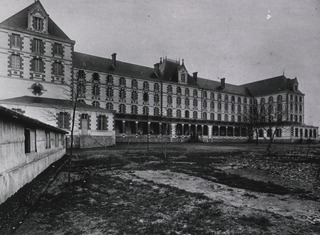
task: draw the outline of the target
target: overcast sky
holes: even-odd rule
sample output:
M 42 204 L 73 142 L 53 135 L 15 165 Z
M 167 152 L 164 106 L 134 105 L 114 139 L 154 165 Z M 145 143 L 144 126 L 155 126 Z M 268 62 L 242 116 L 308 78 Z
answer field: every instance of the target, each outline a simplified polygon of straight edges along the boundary
M 70 38 L 76 41 L 75 50 L 79 52 L 110 58 L 112 53 L 116 52 L 119 60 L 151 67 L 163 56 L 173 59 L 184 59 L 189 73 L 198 72 L 199 77 L 215 80 L 219 77 L 225 77 L 227 83 L 241 84 L 281 75 L 284 71 L 285 75 L 290 78 L 298 77 L 300 91 L 306 94 L 305 101 L 305 123 L 320 126 L 320 0 L 173 0 L 41 0 L 43 5 L 50 16 Z M 34 2 L 33 0 L 0 0 L 0 21 L 4 20 Z M 269 10 L 272 19 L 266 19 Z

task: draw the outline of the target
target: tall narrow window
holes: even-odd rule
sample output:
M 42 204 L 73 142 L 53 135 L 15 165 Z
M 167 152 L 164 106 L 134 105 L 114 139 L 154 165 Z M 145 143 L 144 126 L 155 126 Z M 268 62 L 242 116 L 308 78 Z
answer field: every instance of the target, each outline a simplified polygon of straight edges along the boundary
M 119 95 L 121 100 L 124 100 L 126 97 L 126 93 L 125 89 L 120 89 L 119 93 L 121 93 Z
M 63 75 L 63 67 L 61 63 L 55 62 L 53 64 L 53 74 L 59 76 Z
M 36 58 L 35 57 L 32 61 L 32 71 L 37 72 L 42 72 L 44 71 L 44 67 L 42 59 Z
M 52 148 L 51 147 L 51 143 L 50 132 L 49 131 L 45 131 L 46 141 L 46 149 Z
M 168 85 L 167 89 L 167 93 L 172 93 L 172 86 L 170 85 Z
M 93 84 L 92 91 L 92 95 L 95 96 L 99 96 L 100 94 L 100 88 L 99 84 Z
M 25 153 L 37 152 L 36 151 L 36 131 L 33 129 L 25 129 Z
M 119 107 L 119 113 L 124 113 L 122 114 L 126 113 L 126 106 L 124 104 L 120 104 Z
M 106 79 L 107 84 L 109 85 L 113 85 L 113 79 L 112 75 L 108 75 Z
M 42 31 L 44 26 L 43 27 L 43 23 L 44 23 L 42 18 L 37 17 L 33 17 L 33 28 L 38 31 Z
M 131 113 L 134 114 L 138 114 L 138 109 L 136 105 L 133 105 L 131 108 Z
M 189 116 L 189 111 L 187 109 L 185 112 L 185 118 L 189 118 L 190 114 Z
M 131 83 L 132 88 L 138 88 L 138 83 L 136 79 L 133 79 Z
M 148 115 L 149 113 L 149 108 L 146 106 L 144 106 L 143 109 L 143 115 Z
M 167 115 L 168 117 L 172 117 L 172 109 L 167 109 Z
M 112 98 L 113 96 L 113 88 L 111 87 L 107 87 L 106 92 L 107 99 L 108 98 Z
M 198 92 L 195 88 L 193 91 L 193 95 L 194 97 L 198 97 Z
M 160 115 L 159 108 L 155 107 L 154 110 L 154 116 L 159 116 Z
M 109 110 L 113 110 L 113 104 L 109 102 L 106 104 L 106 109 Z
M 97 130 L 107 130 L 107 119 L 106 115 L 99 115 L 97 118 Z
M 20 35 L 16 34 L 12 34 L 11 37 L 11 47 L 14 48 L 21 48 L 21 39 Z
M 16 69 L 21 69 L 21 57 L 18 55 L 11 55 L 11 68 Z
M 146 80 L 144 83 L 143 81 L 143 89 L 145 90 L 149 90 L 149 84 Z
M 179 108 L 177 111 L 177 118 L 181 118 L 181 110 Z
M 126 80 L 123 76 L 122 78 L 121 76 L 119 84 L 121 87 L 125 87 L 126 85 Z
M 157 104 L 158 104 L 160 100 L 159 95 L 160 94 L 155 94 L 154 97 L 154 103 Z
M 185 91 L 185 95 L 188 96 L 190 95 L 190 92 L 188 88 L 186 88 Z
M 159 90 L 159 85 L 160 84 L 156 83 L 154 85 L 154 91 L 158 92 L 160 89 Z
M 138 99 L 138 94 L 136 90 L 133 90 L 131 96 L 132 96 L 131 99 L 132 97 L 132 102 L 136 102 Z
M 34 39 L 33 42 L 32 52 L 39 54 L 43 54 L 43 50 L 44 48 L 42 40 L 38 39 Z
M 53 54 L 56 56 L 62 56 L 63 54 L 63 49 L 62 44 L 58 43 L 54 43 L 53 48 Z
M 193 113 L 193 118 L 196 119 L 198 118 L 198 113 L 199 112 L 195 111 Z
M 66 112 L 61 112 L 59 113 L 58 114 L 58 118 L 57 116 L 58 122 L 58 126 L 59 128 L 68 129 L 70 128 L 70 114 Z

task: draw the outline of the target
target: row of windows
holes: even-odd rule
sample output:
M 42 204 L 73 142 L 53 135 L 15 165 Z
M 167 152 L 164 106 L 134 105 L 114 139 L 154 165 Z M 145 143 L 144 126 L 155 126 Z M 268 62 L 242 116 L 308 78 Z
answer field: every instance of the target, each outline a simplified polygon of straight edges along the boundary
M 70 121 L 71 123 L 70 114 L 67 112 L 61 112 L 57 114 L 58 123 L 58 127 L 61 128 L 66 129 L 70 129 Z M 108 128 L 108 119 L 106 115 L 98 115 L 97 118 L 97 130 L 107 130 Z M 89 115 L 83 114 L 81 116 L 81 120 L 82 122 L 85 118 L 87 120 Z
M 44 72 L 44 61 L 40 58 L 33 58 L 31 61 L 31 70 L 35 72 Z M 22 69 L 22 59 L 20 55 L 16 55 L 14 54 L 10 56 L 10 67 L 14 69 Z M 63 75 L 64 66 L 59 62 L 54 62 L 52 65 L 52 71 L 54 75 L 61 76 Z
M 37 54 L 43 55 L 44 53 L 45 43 L 40 39 L 36 39 L 36 38 L 32 40 L 31 45 L 31 52 Z M 10 38 L 10 47 L 16 49 L 22 49 L 22 38 L 20 35 L 16 34 L 12 34 Z M 59 43 L 53 43 L 53 51 L 52 49 L 53 56 L 55 56 L 62 57 L 63 55 L 64 50 L 63 49 L 63 45 Z

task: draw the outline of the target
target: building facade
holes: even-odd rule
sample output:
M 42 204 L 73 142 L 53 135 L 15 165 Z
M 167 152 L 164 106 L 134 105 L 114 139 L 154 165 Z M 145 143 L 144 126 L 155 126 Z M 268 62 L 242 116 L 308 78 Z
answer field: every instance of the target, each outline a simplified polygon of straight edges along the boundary
M 0 95 L 2 99 L 34 95 L 47 98 L 58 99 L 65 96 L 75 97 L 77 92 L 79 102 L 100 109 L 114 111 L 114 129 L 117 141 L 161 141 L 165 138 L 171 141 L 178 141 L 201 140 L 206 142 L 223 140 L 246 141 L 256 135 L 260 138 L 266 138 L 274 132 L 276 140 L 291 141 L 306 139 L 317 139 L 319 129 L 304 124 L 304 95 L 299 89 L 298 79 L 287 79 L 284 75 L 237 86 L 227 83 L 223 77 L 219 82 L 198 77 L 196 72 L 191 74 L 183 61 L 176 61 L 165 58 L 161 58 L 152 68 L 119 61 L 115 53 L 111 55 L 111 59 L 80 53 L 73 50 L 75 41 L 69 39 L 65 33 L 52 21 L 39 1 L 33 4 L 0 24 L 1 44 L 0 62 L 4 65 L 0 72 L 0 87 L 6 87 Z M 298 137 L 295 133 L 298 128 Z M 81 128 L 80 121 L 77 126 Z
M 4 107 L 0 106 L 0 158 L 1 162 L 0 169 L 0 204 L 2 203 L 16 192 L 23 186 L 31 181 L 51 164 L 61 158 L 66 152 L 65 136 L 66 132 L 65 131 L 46 124 L 34 119 L 29 118 L 19 113 L 13 111 Z

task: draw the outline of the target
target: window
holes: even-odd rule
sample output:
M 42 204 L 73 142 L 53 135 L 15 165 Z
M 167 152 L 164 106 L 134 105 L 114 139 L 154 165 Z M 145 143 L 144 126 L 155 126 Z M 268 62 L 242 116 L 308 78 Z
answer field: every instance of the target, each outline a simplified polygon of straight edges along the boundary
M 234 122 L 235 122 L 235 116 L 233 114 L 231 117 L 231 121 Z
M 133 79 L 131 83 L 132 88 L 138 88 L 138 83 L 136 79 Z
M 214 113 L 210 113 L 210 120 L 212 120 L 213 122 L 214 118 Z
M 203 98 L 207 99 L 207 92 L 205 91 L 203 91 Z
M 113 110 L 113 104 L 109 102 L 106 104 L 106 109 L 109 110 Z
M 85 72 L 83 70 L 79 70 L 77 74 L 78 75 L 78 79 L 81 80 L 85 80 L 86 76 Z
M 170 85 L 168 85 L 167 89 L 167 93 L 172 93 L 172 86 Z
M 242 120 L 241 116 L 239 114 L 238 116 L 238 122 L 240 123 Z
M 95 96 L 99 96 L 100 94 L 100 88 L 99 84 L 94 84 L 92 88 L 92 95 Z
M 113 88 L 111 87 L 107 87 L 106 92 L 107 99 L 108 98 L 112 98 L 113 96 Z
M 198 105 L 198 103 L 197 99 L 194 99 L 193 102 L 193 106 L 196 108 Z
M 106 115 L 99 115 L 97 118 L 97 130 L 107 130 L 107 119 Z
M 11 68 L 16 69 L 21 69 L 21 57 L 18 55 L 11 55 Z
M 126 85 L 126 80 L 123 76 L 122 78 L 121 76 L 119 84 L 121 87 L 125 87 Z
M 241 105 L 238 105 L 238 112 L 240 115 L 241 111 Z
M 168 117 L 172 117 L 172 109 L 167 109 L 167 115 Z
M 241 102 L 241 97 L 238 97 L 238 103 L 241 104 L 242 100 Z
M 187 106 L 187 108 L 190 104 L 190 102 L 188 98 L 186 98 L 185 101 L 185 106 Z
M 245 105 L 246 103 L 247 105 L 247 98 L 245 96 L 243 101 Z
M 302 98 L 303 97 L 299 96 L 299 102 L 302 102 Z
M 123 100 L 126 98 L 126 93 L 125 89 L 121 88 L 123 89 L 120 89 L 119 94 L 120 99 Z
M 189 111 L 187 111 L 189 110 L 185 111 L 185 118 L 189 118 Z
M 213 110 L 214 110 L 215 104 L 214 106 L 214 102 L 211 102 L 210 105 L 210 109 Z
M 100 107 L 100 103 L 97 101 L 93 101 L 92 104 L 92 106 L 96 107 Z
M 53 64 L 53 74 L 56 75 L 60 76 L 63 75 L 63 65 L 61 63 L 55 62 Z
M 228 95 L 225 95 L 225 102 L 228 102 Z
M 57 133 L 55 133 L 55 146 L 56 148 L 59 147 L 59 134 Z
M 70 114 L 66 112 L 61 112 L 59 113 L 58 114 L 58 118 L 57 116 L 58 122 L 58 126 L 59 128 L 68 129 L 70 128 Z
M 133 102 L 137 101 L 138 97 L 138 95 L 137 91 L 133 90 L 131 96 Z
M 44 24 L 43 19 L 38 17 L 33 17 L 33 28 L 38 31 L 42 31 L 44 26 L 43 26 Z
M 188 88 L 186 88 L 185 91 L 185 95 L 188 96 L 190 95 L 190 92 Z
M 119 107 L 119 113 L 124 113 L 122 114 L 126 113 L 126 106 L 124 104 L 120 104 Z
M 154 103 L 157 104 L 158 104 L 160 100 L 159 95 L 160 94 L 155 94 L 154 97 Z
M 233 95 L 231 98 L 231 102 L 235 102 L 235 97 Z
M 143 89 L 145 90 L 149 90 L 149 83 L 145 81 L 144 83 L 143 81 Z
M 218 114 L 218 121 L 221 121 L 221 114 Z
M 33 129 L 25 129 L 25 153 L 37 152 L 36 151 L 36 131 Z
M 136 105 L 133 105 L 131 109 L 131 113 L 134 114 L 138 114 L 138 109 Z
M 207 113 L 205 111 L 202 116 L 203 120 L 207 120 Z
M 37 72 L 44 72 L 44 65 L 42 59 L 36 58 L 35 57 L 32 61 L 32 71 Z
M 259 137 L 263 137 L 264 135 L 264 130 L 263 129 L 259 129 L 258 137 L 259 135 Z
M 228 103 L 225 103 L 225 112 L 228 112 Z
M 56 43 L 54 43 L 53 48 L 53 54 L 57 56 L 62 56 L 63 54 L 63 49 L 62 44 Z
M 215 97 L 213 92 L 211 92 L 210 95 L 210 99 L 213 100 L 214 100 Z
M 149 100 L 149 95 L 146 91 L 143 95 L 143 100 L 146 104 Z
M 155 107 L 157 108 L 154 108 L 154 116 L 159 116 L 160 115 L 159 108 Z
M 185 74 L 183 74 L 185 73 L 181 74 L 181 82 L 185 82 L 186 78 L 185 80 Z
M 179 97 L 177 97 L 176 102 L 177 102 L 177 106 L 181 106 L 181 98 Z
M 198 96 L 198 92 L 195 88 L 193 91 L 193 96 L 196 97 Z
M 203 101 L 203 108 L 206 109 L 207 107 L 207 101 Z
M 168 96 L 167 101 L 169 106 L 170 105 L 172 104 L 172 96 Z
M 193 113 L 193 118 L 196 119 L 198 118 L 198 113 L 199 112 L 195 111 Z
M 11 37 L 11 47 L 17 48 L 21 48 L 21 39 L 20 35 L 16 34 L 12 34 Z
M 181 118 L 181 110 L 179 108 L 177 111 L 177 118 Z
M 51 147 L 51 143 L 50 132 L 49 131 L 45 131 L 45 135 L 46 145 L 46 149 L 52 148 Z
M 44 46 L 42 40 L 38 39 L 34 39 L 33 42 L 32 52 L 35 53 L 39 54 L 43 54 L 44 52 Z
M 220 101 L 222 99 L 221 94 L 218 94 L 218 100 Z
M 225 114 L 224 119 L 224 121 L 228 121 L 228 116 L 229 115 Z
M 106 79 L 107 84 L 109 85 L 113 85 L 113 77 L 110 75 L 108 75 Z
M 231 112 L 235 112 L 235 105 L 233 103 L 231 106 Z
M 222 108 L 221 102 L 219 102 L 218 105 L 218 110 L 221 110 Z
M 157 92 L 160 90 L 159 85 L 160 84 L 156 83 L 154 85 L 154 91 L 158 91 Z
M 273 103 L 273 97 L 271 95 L 268 99 L 268 103 L 271 104 Z
M 181 92 L 181 87 L 177 87 L 177 94 L 179 94 L 180 96 Z

